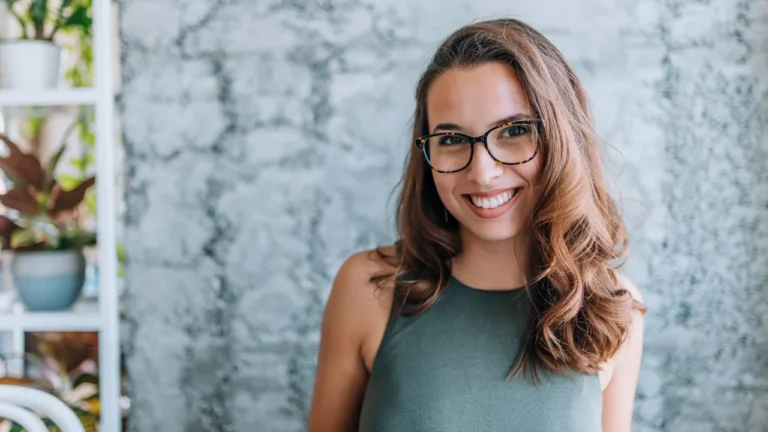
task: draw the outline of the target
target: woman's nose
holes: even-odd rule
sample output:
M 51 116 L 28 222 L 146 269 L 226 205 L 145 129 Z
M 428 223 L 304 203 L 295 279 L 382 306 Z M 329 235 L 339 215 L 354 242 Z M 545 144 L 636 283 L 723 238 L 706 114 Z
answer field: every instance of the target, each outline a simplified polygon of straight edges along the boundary
M 474 144 L 475 147 L 471 162 L 467 169 L 467 176 L 469 180 L 481 186 L 488 186 L 493 184 L 493 181 L 503 173 L 503 165 L 498 162 L 492 157 L 483 143 L 479 142 Z

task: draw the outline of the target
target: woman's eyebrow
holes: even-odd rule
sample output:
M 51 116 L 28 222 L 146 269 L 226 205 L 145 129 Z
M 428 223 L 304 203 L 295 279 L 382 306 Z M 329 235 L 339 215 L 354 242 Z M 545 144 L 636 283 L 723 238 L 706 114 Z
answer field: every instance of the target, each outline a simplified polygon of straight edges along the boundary
M 534 118 L 530 114 L 526 113 L 518 113 L 511 115 L 491 123 L 488 126 L 489 129 L 500 125 L 506 123 L 520 121 L 532 120 Z
M 488 127 L 490 129 L 499 125 L 506 123 L 517 121 L 532 120 L 532 115 L 525 113 L 517 113 L 512 115 L 505 117 L 489 124 Z M 433 130 L 433 133 L 439 130 L 452 131 L 459 131 L 464 130 L 461 126 L 455 123 L 438 123 Z
M 454 123 L 441 123 L 437 125 L 434 127 L 433 132 L 440 130 L 443 130 L 458 131 L 463 129 L 458 125 Z

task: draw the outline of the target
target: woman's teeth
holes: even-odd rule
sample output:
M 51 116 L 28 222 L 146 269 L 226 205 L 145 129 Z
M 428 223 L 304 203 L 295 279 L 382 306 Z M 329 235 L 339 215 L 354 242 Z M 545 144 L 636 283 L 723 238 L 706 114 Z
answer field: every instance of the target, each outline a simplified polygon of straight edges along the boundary
M 495 196 L 491 197 L 477 197 L 473 195 L 470 195 L 470 199 L 475 206 L 487 209 L 492 209 L 504 204 L 509 201 L 515 196 L 519 189 L 514 189 L 513 191 L 509 191 L 503 192 Z

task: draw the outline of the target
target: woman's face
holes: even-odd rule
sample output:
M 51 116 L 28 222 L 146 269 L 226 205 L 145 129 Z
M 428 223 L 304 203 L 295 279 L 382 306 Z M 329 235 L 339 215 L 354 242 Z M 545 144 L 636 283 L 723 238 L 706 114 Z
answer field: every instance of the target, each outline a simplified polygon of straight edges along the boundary
M 527 227 L 534 198 L 534 190 L 540 169 L 540 157 L 539 153 L 529 162 L 518 165 L 504 165 L 497 162 L 481 142 L 474 144 L 474 153 L 467 169 L 454 173 L 432 172 L 437 191 L 444 205 L 462 226 L 463 234 L 475 237 L 482 241 L 496 242 L 513 239 Z M 430 133 L 445 132 L 459 132 L 477 137 L 509 119 L 533 118 L 528 101 L 514 69 L 499 63 L 487 63 L 470 69 L 452 68 L 440 75 L 429 88 L 426 101 Z M 525 140 L 527 128 L 523 127 L 494 129 L 488 141 L 508 139 Z M 447 147 L 461 141 L 448 139 L 442 142 L 433 144 L 432 148 L 446 146 L 444 151 L 458 151 Z M 502 153 L 503 146 L 499 145 L 491 151 Z

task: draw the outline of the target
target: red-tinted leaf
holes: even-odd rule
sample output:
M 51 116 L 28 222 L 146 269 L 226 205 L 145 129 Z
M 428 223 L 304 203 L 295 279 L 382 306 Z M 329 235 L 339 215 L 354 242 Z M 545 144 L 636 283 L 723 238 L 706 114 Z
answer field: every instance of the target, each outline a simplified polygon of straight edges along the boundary
M 48 164 L 44 169 L 44 191 L 51 191 L 56 182 L 54 178 L 54 172 L 57 165 L 63 154 L 66 149 L 66 143 L 64 143 L 59 149 L 51 158 Z
M 90 177 L 73 189 L 69 191 L 63 191 L 58 183 L 55 185 L 52 192 L 48 211 L 51 218 L 55 220 L 60 218 L 62 213 L 74 210 L 83 200 L 88 189 L 95 184 L 95 177 Z
M 17 187 L 10 190 L 3 195 L 0 195 L 0 203 L 7 207 L 28 215 L 35 215 L 39 214 L 40 209 L 37 201 L 30 191 L 28 187 Z
M 45 177 L 40 161 L 33 155 L 23 153 L 16 144 L 11 141 L 6 135 L 0 133 L 0 140 L 4 142 L 8 148 L 9 154 L 5 157 L 0 158 L 0 168 L 4 171 L 11 177 L 13 181 L 20 183 L 19 185 L 23 185 L 28 184 L 34 186 L 37 190 L 42 190 Z
M 2 239 L 2 244 L 4 248 L 8 248 L 11 243 L 11 237 L 16 229 L 20 228 L 14 221 L 3 215 L 0 215 L 0 239 Z
M 0 215 L 0 236 L 6 232 L 10 230 L 12 230 L 18 227 L 18 225 L 12 220 L 6 216 L 4 215 Z

